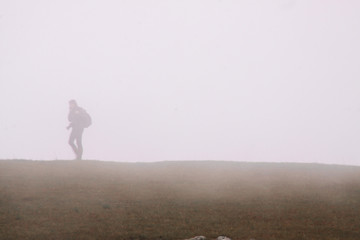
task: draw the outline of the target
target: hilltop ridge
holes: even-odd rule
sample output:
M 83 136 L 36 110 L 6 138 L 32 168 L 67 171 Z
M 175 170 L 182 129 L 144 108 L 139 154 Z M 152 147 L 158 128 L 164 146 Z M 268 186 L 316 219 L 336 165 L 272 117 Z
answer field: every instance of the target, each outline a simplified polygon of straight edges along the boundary
M 223 234 L 233 239 L 295 240 L 307 235 L 306 239 L 356 239 L 360 234 L 359 227 L 360 221 L 360 167 L 332 165 L 287 163 L 251 163 L 212 161 L 136 163 L 127 163 L 92 161 L 56 161 L 0 160 L 0 239 L 157 239 L 186 239 L 194 236 L 205 235 L 211 239 Z

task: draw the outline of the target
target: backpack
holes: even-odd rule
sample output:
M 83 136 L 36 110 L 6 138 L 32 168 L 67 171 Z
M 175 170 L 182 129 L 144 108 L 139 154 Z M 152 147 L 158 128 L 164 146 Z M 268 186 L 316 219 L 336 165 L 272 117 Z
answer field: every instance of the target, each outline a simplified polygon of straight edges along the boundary
M 82 124 L 84 128 L 88 128 L 92 123 L 92 119 L 90 115 L 85 111 L 87 110 L 82 109 L 81 113 L 82 119 Z

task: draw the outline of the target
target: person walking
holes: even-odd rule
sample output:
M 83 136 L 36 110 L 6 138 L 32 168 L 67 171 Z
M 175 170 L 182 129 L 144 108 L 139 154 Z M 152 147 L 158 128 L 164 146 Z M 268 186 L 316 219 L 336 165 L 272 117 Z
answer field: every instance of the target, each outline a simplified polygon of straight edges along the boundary
M 84 128 L 88 127 L 91 123 L 91 119 L 90 117 L 83 108 L 79 107 L 76 101 L 77 100 L 70 100 L 69 103 L 69 110 L 68 119 L 70 123 L 67 127 L 67 130 L 72 129 L 70 135 L 69 140 L 68 142 L 76 156 L 75 160 L 81 160 L 82 158 L 83 152 L 82 137 L 84 130 Z

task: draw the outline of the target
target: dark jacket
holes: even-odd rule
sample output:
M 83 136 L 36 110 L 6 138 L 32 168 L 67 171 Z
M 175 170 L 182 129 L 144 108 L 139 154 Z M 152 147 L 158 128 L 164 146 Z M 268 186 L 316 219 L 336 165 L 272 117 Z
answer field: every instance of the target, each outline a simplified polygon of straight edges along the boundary
M 83 109 L 80 107 L 75 107 L 74 109 L 70 110 L 68 117 L 69 122 L 70 120 L 70 124 L 69 126 L 73 128 L 84 128 L 84 122 L 83 117 L 84 109 Z

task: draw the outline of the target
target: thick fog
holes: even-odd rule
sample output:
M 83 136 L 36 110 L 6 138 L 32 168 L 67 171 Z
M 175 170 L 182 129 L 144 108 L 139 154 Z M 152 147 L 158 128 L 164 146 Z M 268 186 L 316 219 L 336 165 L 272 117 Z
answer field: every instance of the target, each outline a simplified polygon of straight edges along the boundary
M 360 165 L 360 1 L 286 0 L 258 1 L 208 0 L 168 1 L 162 0 L 144 1 L 97 1 L 73 0 L 51 1 L 41 0 L 27 1 L 1 0 L 0 8 L 0 159 L 32 159 L 36 160 L 73 159 L 73 154 L 68 143 L 68 101 L 73 98 L 92 115 L 93 125 L 86 130 L 83 137 L 84 159 L 120 161 L 207 160 L 258 161 L 267 162 L 312 162 Z

